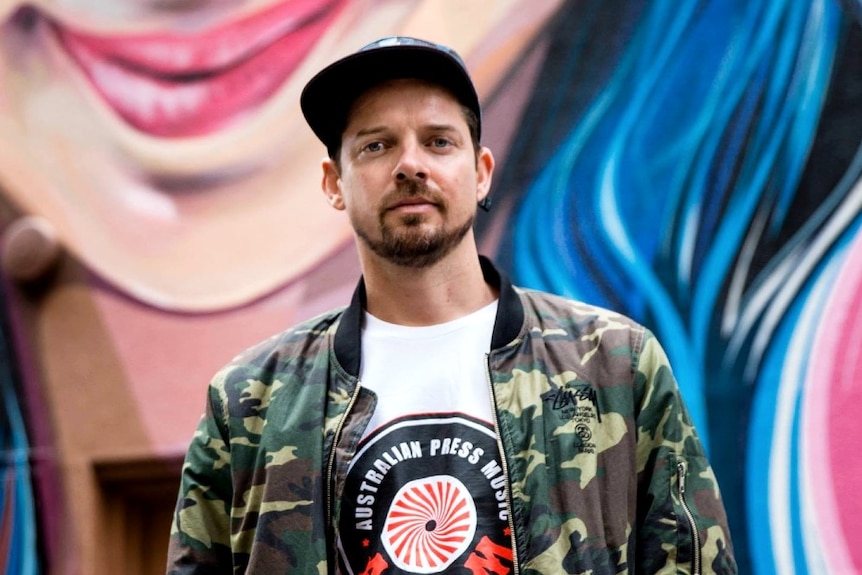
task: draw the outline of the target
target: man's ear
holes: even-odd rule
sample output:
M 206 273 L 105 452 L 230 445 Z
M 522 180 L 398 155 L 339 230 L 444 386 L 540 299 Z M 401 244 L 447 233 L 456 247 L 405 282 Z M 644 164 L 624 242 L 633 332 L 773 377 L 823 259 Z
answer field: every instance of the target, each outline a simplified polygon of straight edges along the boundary
M 477 203 L 482 203 L 489 194 L 491 186 L 495 164 L 495 160 L 491 151 L 486 147 L 482 147 L 479 152 L 477 159 Z
M 345 208 L 341 187 L 341 182 L 339 170 L 334 160 L 327 158 L 322 163 L 323 172 L 322 185 L 322 189 L 330 205 L 339 210 L 344 210 Z

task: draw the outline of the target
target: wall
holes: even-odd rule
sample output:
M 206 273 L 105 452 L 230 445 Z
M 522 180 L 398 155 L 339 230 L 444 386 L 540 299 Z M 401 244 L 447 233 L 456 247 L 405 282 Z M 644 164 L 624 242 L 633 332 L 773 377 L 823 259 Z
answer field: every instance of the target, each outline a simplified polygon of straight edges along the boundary
M 855 463 L 862 434 L 853 410 L 862 368 L 862 181 L 862 8 L 854 0 L 638 2 L 615 0 L 478 0 L 350 0 L 169 3 L 0 0 L 0 256 L 3 300 L 0 444 L 0 571 L 11 573 L 160 573 L 181 458 L 202 409 L 210 375 L 237 352 L 301 319 L 347 301 L 359 273 L 348 224 L 319 194 L 321 148 L 303 122 L 297 104 L 302 85 L 320 66 L 378 37 L 395 33 L 423 36 L 454 46 L 467 59 L 485 104 L 485 141 L 499 158 L 491 211 L 476 222 L 481 246 L 521 285 L 545 289 L 624 311 L 655 331 L 666 348 L 722 486 L 742 573 L 853 573 L 862 570 L 862 552 L 851 543 L 862 529 L 862 465 Z

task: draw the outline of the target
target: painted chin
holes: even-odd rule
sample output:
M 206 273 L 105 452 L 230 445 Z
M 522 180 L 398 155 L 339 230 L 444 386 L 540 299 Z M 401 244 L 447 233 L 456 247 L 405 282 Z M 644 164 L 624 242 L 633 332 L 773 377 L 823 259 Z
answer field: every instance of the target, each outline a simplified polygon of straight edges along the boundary
M 161 138 L 186 138 L 212 134 L 251 114 L 265 103 L 290 77 L 348 0 L 288 0 L 246 17 L 195 34 L 183 34 L 171 31 L 132 35 L 97 35 L 69 29 L 59 22 L 46 19 L 63 49 L 104 103 L 129 125 L 148 135 Z

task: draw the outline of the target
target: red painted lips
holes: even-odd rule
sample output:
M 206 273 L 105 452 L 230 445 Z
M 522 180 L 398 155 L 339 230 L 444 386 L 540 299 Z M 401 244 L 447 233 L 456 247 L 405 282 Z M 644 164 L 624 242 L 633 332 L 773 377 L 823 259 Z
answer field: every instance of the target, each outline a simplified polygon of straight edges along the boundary
M 216 131 L 262 104 L 277 90 L 296 68 L 337 15 L 346 0 L 291 0 L 227 24 L 195 34 L 155 33 L 130 36 L 98 36 L 69 30 L 56 23 L 52 25 L 62 45 L 80 67 L 95 89 L 118 115 L 135 128 L 150 135 L 167 138 L 202 136 Z

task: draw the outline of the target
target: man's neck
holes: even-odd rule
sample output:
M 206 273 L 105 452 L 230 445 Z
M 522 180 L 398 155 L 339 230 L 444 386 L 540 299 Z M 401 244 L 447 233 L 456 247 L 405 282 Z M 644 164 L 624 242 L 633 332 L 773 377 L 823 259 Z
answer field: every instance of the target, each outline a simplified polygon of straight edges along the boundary
M 362 258 L 367 298 L 367 311 L 381 320 L 402 325 L 433 325 L 453 320 L 473 312 L 493 302 L 498 296 L 495 289 L 485 282 L 475 245 L 465 242 L 439 262 L 425 268 L 411 268 L 396 265 L 374 256 Z

